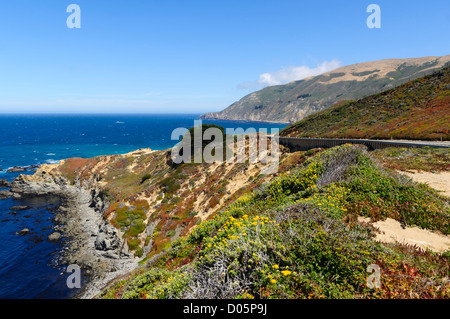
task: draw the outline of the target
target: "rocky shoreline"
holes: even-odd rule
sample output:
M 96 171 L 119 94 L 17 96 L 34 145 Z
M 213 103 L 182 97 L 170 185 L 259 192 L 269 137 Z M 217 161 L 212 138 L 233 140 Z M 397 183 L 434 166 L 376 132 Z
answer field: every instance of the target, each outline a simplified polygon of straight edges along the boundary
M 44 178 L 39 175 L 21 175 L 12 182 L 9 192 L 13 198 L 20 198 L 42 196 L 57 196 L 61 202 L 54 215 L 54 232 L 48 240 L 58 241 L 65 237 L 65 244 L 60 254 L 59 263 L 63 265 L 77 264 L 82 270 L 88 281 L 73 298 L 86 299 L 95 297 L 112 279 L 130 272 L 138 266 L 138 259 L 128 252 L 127 246 L 118 230 L 103 220 L 103 213 L 108 205 L 103 199 L 97 188 L 78 185 L 72 185 L 62 177 L 48 176 Z

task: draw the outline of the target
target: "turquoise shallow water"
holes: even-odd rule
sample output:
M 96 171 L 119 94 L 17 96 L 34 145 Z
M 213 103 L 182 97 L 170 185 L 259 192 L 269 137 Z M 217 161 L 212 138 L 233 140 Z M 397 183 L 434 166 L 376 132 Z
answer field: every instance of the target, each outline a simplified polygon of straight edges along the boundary
M 177 141 L 171 141 L 171 132 L 178 127 L 190 128 L 198 118 L 199 114 L 153 115 L 135 115 L 110 114 L 106 115 L 0 115 L 0 179 L 12 180 L 21 173 L 6 173 L 7 168 L 56 162 L 59 160 L 72 157 L 80 157 L 87 158 L 99 155 L 122 154 L 141 148 L 160 150 L 172 147 Z M 35 199 L 31 201 L 0 200 L 0 298 L 69 298 L 74 292 L 65 286 L 64 266 L 58 265 L 57 260 L 62 244 L 49 243 L 46 239 L 51 232 L 52 220 L 53 215 L 50 208 L 58 204 L 55 199 Z M 246 129 L 250 127 L 258 129 L 284 128 L 284 124 L 252 122 L 204 120 L 203 123 L 216 124 L 226 128 L 241 128 Z M 12 215 L 9 208 L 18 205 L 29 205 L 32 209 Z M 16 232 L 28 227 L 31 231 L 30 235 L 18 236 Z

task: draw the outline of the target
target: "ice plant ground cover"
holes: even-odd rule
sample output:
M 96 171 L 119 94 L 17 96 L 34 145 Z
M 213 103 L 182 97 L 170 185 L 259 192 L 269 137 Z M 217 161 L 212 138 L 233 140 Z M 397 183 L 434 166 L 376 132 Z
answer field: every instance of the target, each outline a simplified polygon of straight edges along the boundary
M 411 226 L 415 225 L 448 235 L 450 231 L 450 211 L 448 199 L 432 189 L 385 169 L 365 150 L 357 146 L 345 145 L 316 153 L 310 152 L 311 156 L 302 165 L 241 197 L 204 221 L 190 232 L 174 241 L 165 253 L 125 279 L 116 281 L 98 296 L 102 298 L 450 298 L 448 251 L 440 254 L 398 244 L 384 244 L 374 241 L 375 230 L 368 224 L 358 222 L 356 217 L 363 215 L 379 221 L 389 216 Z M 367 267 L 377 264 L 381 270 L 381 289 L 367 287 Z

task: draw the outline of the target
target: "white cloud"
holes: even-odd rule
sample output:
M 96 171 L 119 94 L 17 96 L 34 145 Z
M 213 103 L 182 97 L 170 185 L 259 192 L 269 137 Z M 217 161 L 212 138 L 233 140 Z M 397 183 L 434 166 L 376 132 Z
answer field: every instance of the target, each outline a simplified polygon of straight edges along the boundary
M 258 81 L 249 82 L 241 83 L 238 87 L 242 89 L 255 89 L 264 87 L 289 83 L 289 82 L 301 80 L 311 76 L 316 76 L 336 69 L 341 67 L 341 63 L 335 59 L 331 61 L 326 61 L 319 64 L 314 68 L 311 68 L 307 66 L 295 66 L 285 67 L 280 70 L 272 72 L 264 73 L 260 75 Z

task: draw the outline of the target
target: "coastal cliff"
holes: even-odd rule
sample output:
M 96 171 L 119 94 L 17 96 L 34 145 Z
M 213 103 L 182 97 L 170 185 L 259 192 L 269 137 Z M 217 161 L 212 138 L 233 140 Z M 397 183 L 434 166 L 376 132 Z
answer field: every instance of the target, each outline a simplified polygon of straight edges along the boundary
M 39 196 L 57 196 L 61 201 L 55 221 L 59 232 L 69 240 L 62 254 L 63 264 L 77 264 L 89 274 L 91 280 L 79 297 L 88 298 L 94 296 L 109 281 L 157 258 L 163 254 L 178 237 L 186 235 L 195 227 L 225 205 L 272 177 L 259 174 L 264 165 L 245 163 L 211 163 L 174 165 L 171 160 L 169 151 L 153 151 L 149 149 L 142 149 L 128 154 L 100 156 L 88 159 L 76 158 L 62 160 L 59 164 L 41 165 L 33 175 L 21 175 L 12 182 L 10 191 L 17 198 Z M 286 154 L 281 157 L 290 167 L 301 160 L 294 154 Z

